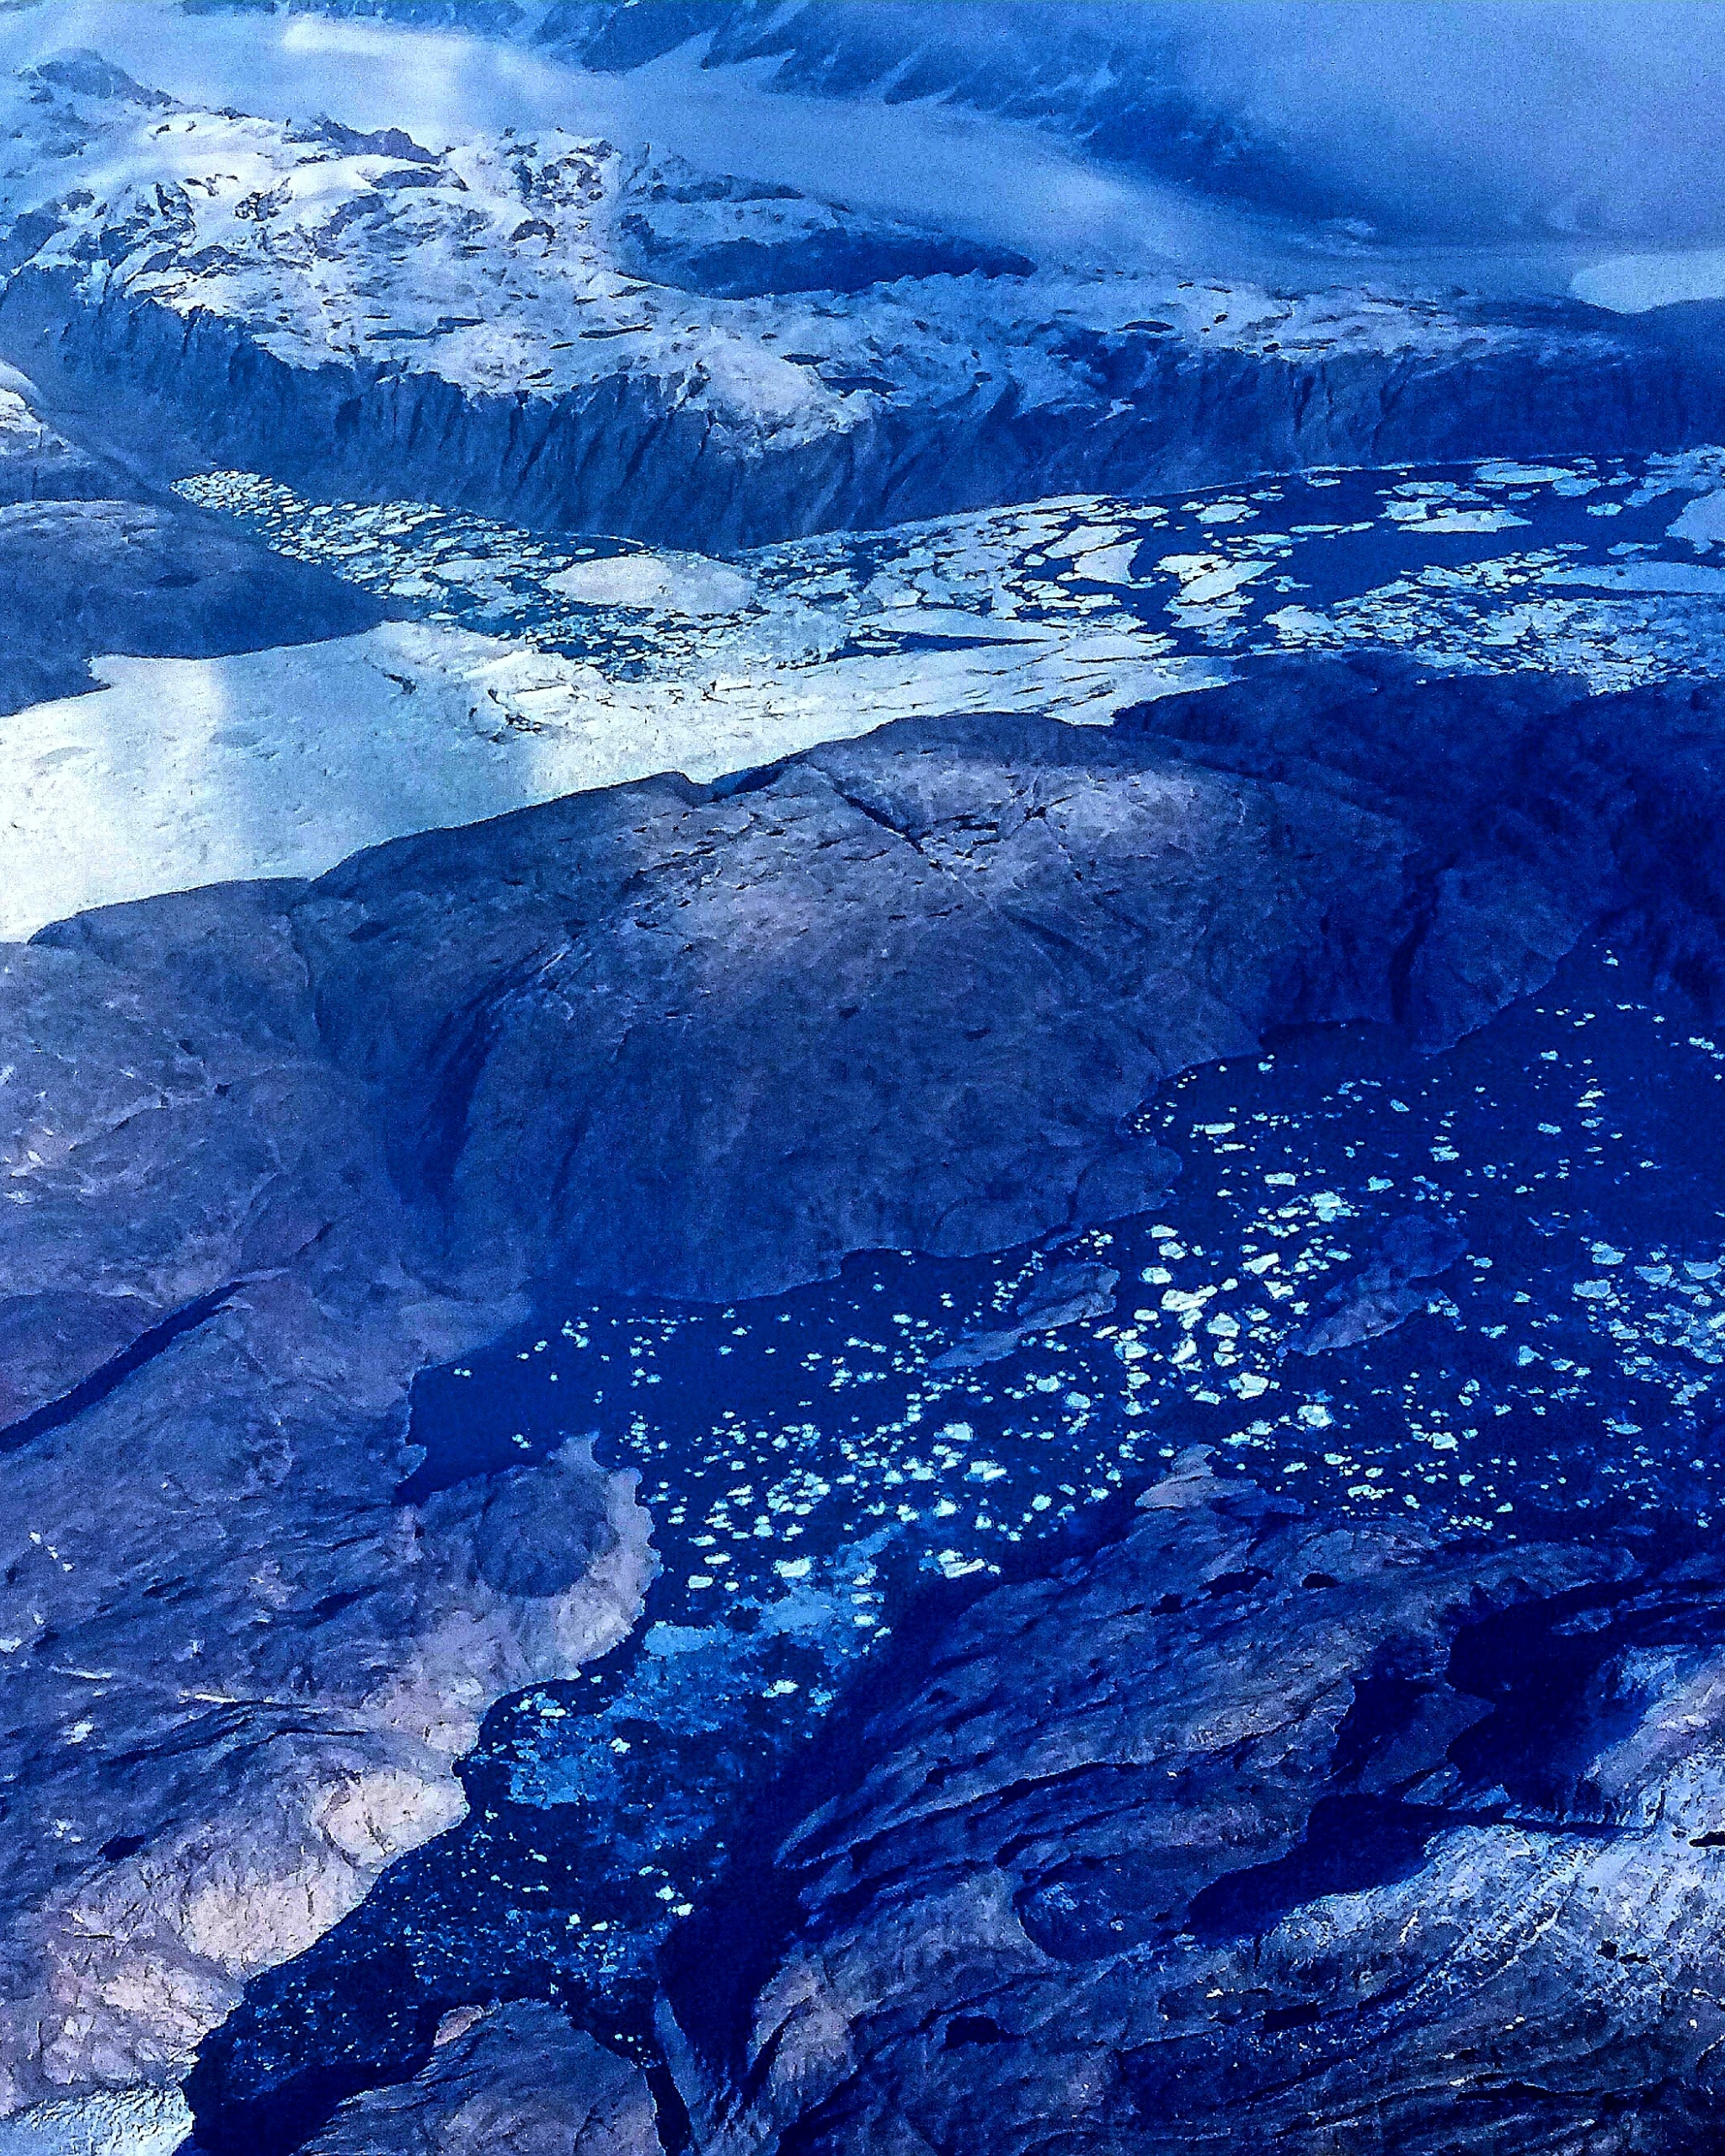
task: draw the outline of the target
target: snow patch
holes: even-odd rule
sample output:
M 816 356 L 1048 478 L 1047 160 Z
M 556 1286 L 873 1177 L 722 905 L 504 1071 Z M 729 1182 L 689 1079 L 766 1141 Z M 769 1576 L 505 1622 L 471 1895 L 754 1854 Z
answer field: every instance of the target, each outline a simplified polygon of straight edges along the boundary
M 903 718 L 1005 710 L 1049 711 L 1080 723 L 1104 721 L 1125 705 L 1225 678 L 1226 665 L 1214 659 L 1152 658 L 1119 632 L 1057 631 L 987 645 L 842 658 L 814 668 L 756 664 L 740 674 L 698 666 L 682 678 L 612 680 L 596 665 L 517 642 L 427 623 L 392 623 L 354 638 L 206 660 L 106 658 L 92 664 L 106 691 L 35 706 L 0 720 L 0 792 L 9 810 L 0 839 L 0 937 L 14 940 L 86 908 L 230 879 L 321 874 L 355 851 L 397 836 L 489 818 L 533 803 L 674 770 L 701 782 Z

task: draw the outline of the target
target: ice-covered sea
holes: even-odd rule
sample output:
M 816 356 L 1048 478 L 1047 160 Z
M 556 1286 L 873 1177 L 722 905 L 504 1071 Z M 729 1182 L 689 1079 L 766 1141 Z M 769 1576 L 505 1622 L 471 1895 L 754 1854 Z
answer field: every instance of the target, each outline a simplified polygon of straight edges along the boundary
M 316 504 L 254 474 L 219 472 L 181 483 L 190 499 L 230 512 L 281 551 L 331 567 L 427 621 L 494 636 L 518 636 L 572 659 L 600 661 L 611 677 L 676 681 L 747 662 L 777 675 L 857 656 L 913 653 L 937 680 L 948 650 L 994 638 L 1005 666 L 1019 644 L 1108 638 L 1081 648 L 1097 665 L 1124 667 L 1187 656 L 1381 645 L 1414 647 L 1439 665 L 1573 670 L 1600 690 L 1709 666 L 1717 652 L 1725 550 L 1725 449 L 1674 456 L 1306 473 L 1154 503 L 1081 495 L 929 522 L 788 542 L 741 558 L 738 583 L 714 592 L 695 558 L 634 554 L 638 582 L 601 574 L 591 541 L 560 542 L 425 504 Z
M 318 874 L 367 845 L 672 769 L 708 781 L 907 717 L 1022 710 L 1102 723 L 1130 705 L 1223 679 L 1267 654 L 1381 648 L 1412 651 L 1450 669 L 1571 670 L 1597 691 L 1717 671 L 1725 651 L 1725 451 L 1676 457 L 1311 474 L 1146 503 L 1086 495 L 772 547 L 728 561 L 531 532 L 420 503 L 313 503 L 257 474 L 216 472 L 182 483 L 192 499 L 232 514 L 280 551 L 323 564 L 376 595 L 393 617 L 360 636 L 206 659 L 98 658 L 101 688 L 0 718 L 0 935 L 18 937 L 88 907 L 232 878 Z

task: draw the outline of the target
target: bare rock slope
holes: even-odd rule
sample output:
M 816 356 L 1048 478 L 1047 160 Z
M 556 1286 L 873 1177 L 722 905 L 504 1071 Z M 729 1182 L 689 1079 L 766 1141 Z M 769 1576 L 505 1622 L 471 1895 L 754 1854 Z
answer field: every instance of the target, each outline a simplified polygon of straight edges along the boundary
M 678 1937 L 664 2028 L 703 2149 L 862 2156 L 921 2146 L 996 2156 L 1060 2150 L 1371 2152 L 1371 2156 L 1446 2156 L 1507 2147 L 1549 2156 L 1711 2149 L 1725 2111 L 1714 2062 L 1725 2023 L 1713 1974 L 1724 1932 L 1724 1581 L 1712 1556 L 1653 1566 L 1593 1549 L 1444 1547 L 1412 1528 L 1319 1524 L 1187 1460 L 1124 1540 L 1040 1582 L 991 1591 L 874 1688 L 841 1759 L 807 1762 L 734 1880 Z
M 83 915 L 9 952 L 0 986 L 8 1203 L 0 1219 L 0 1338 L 7 1342 L 0 1609 L 6 1834 L 0 1849 L 0 2105 L 10 2111 L 59 2088 L 173 2080 L 248 1972 L 294 1953 L 350 1904 L 390 1855 L 451 1821 L 462 1801 L 451 1768 L 491 1700 L 598 1653 L 631 1624 L 650 1557 L 629 1488 L 581 1454 L 400 1507 L 404 1393 L 415 1371 L 495 1331 L 547 1270 L 621 1289 L 733 1298 L 817 1277 L 869 1246 L 975 1252 L 1143 1207 L 1177 1168 L 1134 1122 L 1160 1079 L 1291 1024 L 1363 1017 L 1450 1039 L 1531 986 L 1593 926 L 1638 937 L 1705 1000 L 1718 995 L 1720 757 L 1715 691 L 1685 687 L 1582 700 L 1562 681 L 1423 681 L 1413 668 L 1362 662 L 1288 666 L 1250 686 L 1162 702 L 1108 733 L 1023 718 L 900 725 L 715 788 L 654 780 L 380 848 L 317 883 L 232 886 Z
M 537 1470 L 448 1490 L 419 1511 L 398 1507 L 407 1383 L 423 1362 L 488 1331 L 497 1315 L 442 1299 L 404 1273 L 397 1206 L 355 1091 L 292 1025 L 297 963 L 259 893 L 222 894 L 218 926 L 200 936 L 197 901 L 179 906 L 186 983 L 141 967 L 129 977 L 81 951 L 14 947 L 0 979 L 9 1114 L 0 1325 L 28 1348 L 8 1363 L 0 1571 L 0 1680 L 6 1706 L 0 1857 L 0 2111 L 72 2087 L 175 2079 L 249 1974 L 302 1949 L 356 1901 L 389 1858 L 458 1818 L 465 1801 L 451 1769 L 493 1697 L 542 1675 L 569 1673 L 628 1629 L 651 1560 L 628 1478 L 604 1475 L 578 1447 Z M 530 1483 L 542 1540 L 531 1577 L 510 1558 L 515 1482 Z
M 306 2156 L 659 2156 L 661 2145 L 652 2097 L 643 2073 L 573 2028 L 550 2006 L 517 2003 L 495 2009 L 467 2030 L 440 2043 L 427 2067 L 409 2084 L 363 2093 L 350 2100 L 307 2148 Z

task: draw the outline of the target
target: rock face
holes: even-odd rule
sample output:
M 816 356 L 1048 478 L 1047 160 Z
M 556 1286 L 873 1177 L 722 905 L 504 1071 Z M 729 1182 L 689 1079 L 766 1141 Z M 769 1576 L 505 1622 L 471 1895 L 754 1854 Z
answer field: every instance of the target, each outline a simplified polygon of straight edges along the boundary
M 43 500 L 101 499 L 128 496 L 135 491 L 121 472 L 107 459 L 78 448 L 36 410 L 35 386 L 13 368 L 0 369 L 0 504 Z
M 404 1468 L 404 1392 L 422 1363 L 492 1330 L 498 1313 L 440 1298 L 403 1267 L 406 1241 L 363 1106 L 300 1024 L 304 974 L 265 888 L 163 905 L 122 972 L 88 949 L 13 948 L 0 980 L 9 1117 L 0 1315 L 30 1351 L 7 1366 L 6 1524 L 0 1529 L 0 1680 L 6 1707 L 0 1851 L 0 2112 L 69 2089 L 174 2078 L 253 1972 L 302 1949 L 360 1897 L 389 1858 L 453 1822 L 465 1804 L 451 1769 L 492 1698 L 543 1675 L 567 1673 L 628 1630 L 651 1562 L 629 1478 L 604 1475 L 577 1446 L 537 1470 L 446 1490 L 419 1511 L 391 1503 Z M 529 1501 L 539 1516 L 532 1562 L 523 1561 L 515 1524 Z
M 841 1757 L 761 1824 L 766 1844 L 676 1940 L 664 2030 L 702 2150 L 955 2151 L 1283 2149 L 1315 2156 L 1338 2146 L 1414 2156 L 1511 2147 L 1549 2156 L 1712 2148 L 1725 2111 L 1712 2062 L 1724 2024 L 1712 1974 L 1723 1935 L 1725 1582 L 1713 1558 L 1650 1566 L 1598 1550 L 1446 1549 L 1410 1529 L 1316 1525 L 1188 1462 L 1123 1541 L 1039 1582 L 992 1591 L 870 1692 Z
M 772 385 L 774 403 L 757 409 L 752 376 L 729 399 L 670 365 L 507 392 L 344 350 L 311 366 L 280 359 L 240 324 L 209 312 L 184 320 L 143 294 L 116 289 L 87 297 L 69 272 L 24 268 L 0 293 L 0 349 L 46 372 L 67 394 L 121 398 L 136 441 L 168 429 L 180 469 L 207 461 L 265 471 L 307 491 L 380 499 L 427 494 L 537 528 L 601 531 L 717 553 L 830 530 L 884 526 L 1054 493 L 1156 490 L 1242 480 L 1266 469 L 1675 448 L 1717 435 L 1725 395 L 1712 350 L 1674 350 L 1653 334 L 1577 304 L 1447 322 L 1438 350 L 1423 350 L 1423 318 L 1394 325 L 1391 350 L 1328 349 L 1319 323 L 1307 351 L 1210 349 L 1155 326 L 1062 321 L 1068 288 L 1053 291 L 1034 337 L 961 316 L 950 336 L 1010 369 L 1016 344 L 1033 344 L 1036 382 L 1058 386 L 1043 398 L 984 367 L 981 380 L 903 382 L 850 350 L 812 350 L 806 382 Z M 1277 304 L 1254 290 L 1240 297 L 1258 330 L 1285 328 Z M 1357 296 L 1342 291 L 1314 300 L 1332 322 L 1354 314 Z M 780 335 L 820 347 L 839 342 L 794 320 Z M 911 323 L 893 319 L 873 341 L 912 337 Z
M 0 510 L 0 712 L 90 689 L 87 659 L 99 654 L 203 658 L 348 635 L 373 627 L 382 615 L 375 601 L 324 571 L 280 557 L 244 538 L 215 516 L 130 501 L 85 499 L 21 502 Z
M 575 2031 L 550 2006 L 516 2003 L 495 2009 L 438 2047 L 426 2068 L 408 2084 L 365 2092 L 342 2105 L 328 2127 L 307 2145 L 307 2156 L 660 2156 L 660 2143 L 651 2094 L 642 2072 Z

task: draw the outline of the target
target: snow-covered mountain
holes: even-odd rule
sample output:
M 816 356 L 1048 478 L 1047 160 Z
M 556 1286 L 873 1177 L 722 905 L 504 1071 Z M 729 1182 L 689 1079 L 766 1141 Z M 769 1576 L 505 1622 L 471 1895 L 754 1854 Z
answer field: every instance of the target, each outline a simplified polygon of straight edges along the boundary
M 973 0 L 956 8 L 937 0 L 190 0 L 189 13 L 255 13 L 377 21 L 485 36 L 590 71 L 629 75 L 676 56 L 718 77 L 761 83 L 784 97 L 929 105 L 1012 120 L 1064 140 L 1103 162 L 1315 224 L 1390 237 L 1567 234 L 1685 244 L 1725 236 L 1725 199 L 1712 167 L 1712 118 L 1724 78 L 1708 0 L 1409 0 L 1391 9 L 1365 0 Z
M 187 106 L 87 53 L 25 69 L 9 88 L 8 131 L 35 194 L 0 240 L 0 348 L 63 397 L 93 398 L 163 477 L 208 461 L 387 499 L 411 492 L 543 526 L 595 530 L 721 550 L 827 528 L 885 523 L 1052 493 L 1232 479 L 1260 469 L 1559 448 L 1664 446 L 1709 422 L 1719 403 L 1717 363 L 1574 306 L 1496 307 L 1358 288 L 1293 290 L 1160 272 L 1037 264 L 1021 254 L 554 131 L 424 143 L 394 128 L 363 134 L 328 118 L 297 124 Z

